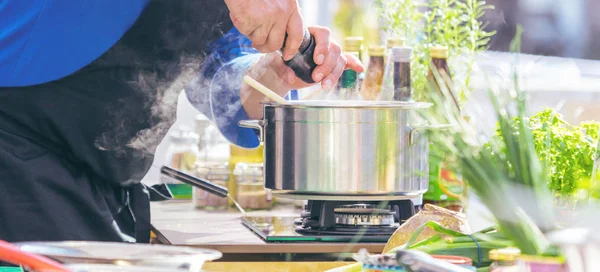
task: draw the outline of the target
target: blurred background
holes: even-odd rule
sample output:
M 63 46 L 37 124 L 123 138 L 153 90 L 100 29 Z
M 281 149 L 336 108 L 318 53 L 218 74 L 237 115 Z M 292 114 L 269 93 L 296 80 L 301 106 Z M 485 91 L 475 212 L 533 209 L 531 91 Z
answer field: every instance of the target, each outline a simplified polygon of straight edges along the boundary
M 521 52 L 529 54 L 521 59 L 522 70 L 527 79 L 526 83 L 530 98 L 530 110 L 537 111 L 544 107 L 557 107 L 568 122 L 577 123 L 584 120 L 600 120 L 600 74 L 600 55 L 600 16 L 595 16 L 596 10 L 600 9 L 600 0 L 487 0 L 486 2 L 495 6 L 495 10 L 488 11 L 483 20 L 489 22 L 488 29 L 498 31 L 490 43 L 490 50 L 477 61 L 482 70 L 493 70 L 506 76 L 510 71 L 510 59 L 498 52 L 507 52 L 518 24 L 522 25 L 524 30 Z M 381 27 L 374 0 L 299 0 L 307 25 L 321 25 L 331 28 L 334 38 L 339 41 L 348 36 L 363 36 L 367 45 L 380 43 L 385 36 Z M 472 110 L 477 111 L 478 121 L 482 130 L 489 132 L 495 123 L 487 95 L 484 91 L 475 90 L 468 104 Z M 179 98 L 178 119 L 171 131 L 183 128 L 194 129 L 196 119 L 201 118 L 182 92 Z M 169 144 L 167 136 L 156 152 L 155 165 L 163 165 Z M 148 174 L 144 181 L 151 183 L 157 179 L 158 173 L 153 169 Z M 481 76 L 479 82 L 485 84 L 485 80 Z
M 521 24 L 525 30 L 523 40 L 522 52 L 536 55 L 591 59 L 600 59 L 600 16 L 595 16 L 600 5 L 600 1 L 594 0 L 486 0 L 487 3 L 495 6 L 495 10 L 488 11 L 483 20 L 489 22 L 488 30 L 496 30 L 498 34 L 492 39 L 490 51 L 508 51 L 509 44 L 514 35 L 517 24 Z M 373 41 L 377 39 L 378 22 L 373 0 L 332 0 L 328 1 L 308 0 L 300 0 L 305 18 L 309 24 L 315 24 L 327 26 L 333 29 L 339 40 L 344 36 L 364 36 L 366 40 Z

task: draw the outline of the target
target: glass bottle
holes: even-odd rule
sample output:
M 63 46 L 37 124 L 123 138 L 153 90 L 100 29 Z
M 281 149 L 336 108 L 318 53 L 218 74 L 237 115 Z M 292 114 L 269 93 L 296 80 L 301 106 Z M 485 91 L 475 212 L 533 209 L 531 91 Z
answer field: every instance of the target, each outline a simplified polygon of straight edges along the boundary
M 200 154 L 198 147 L 199 138 L 198 134 L 191 131 L 183 127 L 173 131 L 170 136 L 171 142 L 167 150 L 166 163 L 170 167 L 189 174 L 194 174 L 196 161 Z M 169 180 L 167 185 L 175 199 L 192 199 L 192 186 L 172 180 Z
M 385 67 L 383 88 L 377 100 L 381 100 L 388 101 L 393 100 L 394 90 L 394 74 L 393 76 L 394 70 L 394 66 L 393 68 L 394 63 L 391 57 L 393 48 L 398 47 L 404 47 L 405 41 L 403 38 L 397 37 L 391 37 L 387 39 L 386 51 L 387 50 L 385 62 Z
M 264 153 L 263 155 L 264 147 L 262 142 L 258 148 L 250 149 L 237 146 L 233 144 L 230 145 L 229 172 L 230 175 L 229 180 L 231 181 L 235 181 L 235 166 L 239 163 L 263 163 L 264 159 Z M 238 187 L 236 182 L 228 182 L 227 186 L 229 193 L 233 198 L 237 200 L 238 192 Z M 229 200 L 229 206 L 234 206 L 233 202 Z
M 460 112 L 458 101 L 452 91 L 449 81 L 451 81 L 451 75 L 447 60 L 448 56 L 448 48 L 444 46 L 434 46 L 430 48 L 430 53 L 431 61 L 433 66 L 430 67 L 427 79 L 429 81 L 434 81 L 438 86 L 439 90 L 442 90 L 442 87 L 445 88 L 457 109 Z M 433 73 L 433 69 L 436 69 L 439 77 L 438 79 L 434 73 Z M 439 99 L 442 99 L 446 96 L 442 93 Z
M 359 91 L 359 75 L 355 70 L 349 69 L 343 72 L 341 77 L 339 81 L 339 88 L 340 98 L 346 100 L 362 100 Z M 352 52 L 350 53 L 358 57 L 359 52 Z
M 451 158 L 440 153 L 438 148 L 432 145 L 430 152 L 429 169 L 430 167 L 429 190 L 423 195 L 424 203 L 437 205 L 458 212 L 464 212 L 464 207 L 463 202 L 469 201 L 464 196 L 466 187 L 456 162 Z M 452 102 L 459 110 L 458 103 L 451 91 L 450 86 L 448 81 L 451 80 L 451 75 L 447 60 L 448 56 L 448 48 L 443 46 L 434 46 L 430 48 L 430 55 L 432 62 L 427 78 L 429 82 L 432 81 L 438 86 L 439 94 L 439 99 L 445 99 L 445 94 L 440 92 L 444 90 L 451 96 Z M 440 102 L 444 100 L 434 100 L 430 102 Z M 434 72 L 434 68 L 437 72 L 437 78 Z
M 230 153 L 230 144 L 210 120 L 203 116 L 199 115 L 196 119 L 196 127 L 195 131 L 200 135 L 199 148 L 200 146 L 200 153 L 196 163 L 196 168 L 195 175 L 205 179 L 215 184 L 226 187 L 229 181 L 229 168 L 228 164 Z M 223 209 L 227 208 L 227 199 L 216 196 L 205 191 L 199 188 L 193 187 L 192 200 L 194 207 L 200 209 Z
M 518 272 L 519 268 L 517 260 L 520 254 L 520 250 L 515 248 L 506 248 L 502 249 L 497 249 L 489 251 L 489 257 L 492 262 L 491 266 L 489 268 L 489 272 Z
M 384 55 L 385 57 L 385 47 L 379 46 L 370 46 L 369 49 L 369 61 L 367 70 L 365 75 L 365 79 L 362 86 L 361 90 L 360 90 L 362 98 L 365 100 L 376 100 L 381 92 L 384 78 L 385 65 Z
M 410 72 L 411 68 L 410 64 L 412 53 L 412 49 L 409 47 L 394 47 L 391 51 L 390 59 L 392 63 L 393 85 L 393 101 L 412 101 L 411 77 L 411 73 Z
M 359 60 L 363 61 L 363 37 L 356 36 L 354 37 L 346 37 L 344 40 L 343 47 L 342 49 L 346 52 L 357 52 Z

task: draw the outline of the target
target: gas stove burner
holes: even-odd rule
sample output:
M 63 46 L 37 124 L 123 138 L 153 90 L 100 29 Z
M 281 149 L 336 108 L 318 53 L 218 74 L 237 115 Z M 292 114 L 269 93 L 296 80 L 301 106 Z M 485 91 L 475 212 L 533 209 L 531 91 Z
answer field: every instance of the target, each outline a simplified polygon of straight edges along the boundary
M 378 207 L 376 206 L 378 205 L 361 203 L 362 204 L 358 204 L 340 205 L 338 208 L 334 209 L 337 211 L 339 209 L 374 209 Z
M 367 235 L 372 236 L 391 235 L 403 221 L 415 214 L 413 202 L 409 200 L 389 201 L 362 201 L 359 203 L 348 201 L 313 201 L 308 202 L 299 220 L 294 221 L 298 233 L 309 235 Z
M 395 219 L 394 217 L 395 213 L 389 210 L 381 209 L 365 208 L 361 209 L 353 208 L 334 208 L 335 221 L 336 225 L 370 226 L 390 226 L 395 224 Z
M 308 227 L 300 226 L 296 227 L 296 232 L 301 234 L 308 235 L 348 235 L 371 236 L 389 236 L 394 233 L 398 226 L 350 226 L 338 225 L 333 228 L 329 229 L 317 229 Z

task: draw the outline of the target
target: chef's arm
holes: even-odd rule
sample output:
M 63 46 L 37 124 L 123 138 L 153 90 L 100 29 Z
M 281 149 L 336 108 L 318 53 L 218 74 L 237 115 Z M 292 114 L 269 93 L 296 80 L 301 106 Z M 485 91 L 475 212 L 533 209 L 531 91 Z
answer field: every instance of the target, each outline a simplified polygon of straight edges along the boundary
M 259 141 L 255 130 L 238 127 L 239 120 L 258 119 L 262 118 L 262 107 L 260 103 L 265 97 L 242 82 L 243 75 L 249 74 L 269 87 L 274 89 L 281 95 L 286 95 L 289 91 L 277 76 L 273 60 L 277 55 L 264 55 L 252 48 L 251 42 L 234 28 L 209 46 L 208 55 L 201 71 L 201 75 L 191 84 L 186 89 L 186 94 L 192 105 L 214 122 L 220 131 L 230 142 L 242 147 L 249 148 L 258 147 Z

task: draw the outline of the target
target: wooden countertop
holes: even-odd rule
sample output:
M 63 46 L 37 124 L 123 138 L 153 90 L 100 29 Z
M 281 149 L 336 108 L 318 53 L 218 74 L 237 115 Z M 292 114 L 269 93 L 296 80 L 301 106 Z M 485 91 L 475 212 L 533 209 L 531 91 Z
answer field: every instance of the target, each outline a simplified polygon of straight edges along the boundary
M 214 249 L 226 254 L 253 254 L 257 253 L 268 254 L 283 254 L 287 253 L 298 254 L 356 253 L 360 248 L 365 248 L 370 252 L 382 252 L 385 243 L 362 243 L 358 244 L 348 243 L 326 243 L 322 242 L 308 243 L 267 243 L 241 223 L 241 213 L 232 210 L 226 211 L 210 211 L 194 209 L 189 202 L 168 201 L 168 202 L 151 203 L 152 215 L 152 225 L 158 238 L 162 243 L 175 245 L 199 247 Z M 299 215 L 301 211 L 288 207 L 278 207 L 271 211 L 257 211 L 247 213 L 251 215 Z

